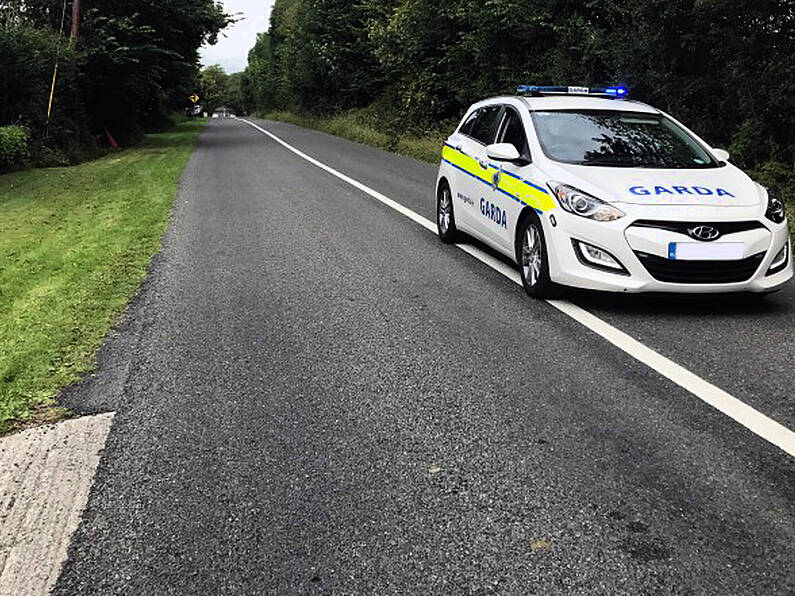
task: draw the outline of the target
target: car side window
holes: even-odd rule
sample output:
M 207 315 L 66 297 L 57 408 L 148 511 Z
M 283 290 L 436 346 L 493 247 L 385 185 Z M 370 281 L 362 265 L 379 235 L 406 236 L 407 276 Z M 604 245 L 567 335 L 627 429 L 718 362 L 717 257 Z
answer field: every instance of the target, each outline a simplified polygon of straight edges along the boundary
M 502 112 L 502 107 L 498 105 L 496 106 L 488 106 L 480 109 L 478 116 L 473 126 L 469 136 L 486 145 L 493 143 L 496 135 L 496 131 L 500 116 Z
M 520 116 L 513 108 L 506 108 L 506 116 L 503 122 L 500 134 L 498 138 L 499 142 L 513 144 L 522 156 L 529 156 L 529 148 L 523 124 Z
M 474 124 L 477 119 L 478 115 L 480 114 L 480 110 L 474 110 L 464 122 L 461 126 L 458 132 L 465 135 L 470 136 L 472 135 L 472 129 Z

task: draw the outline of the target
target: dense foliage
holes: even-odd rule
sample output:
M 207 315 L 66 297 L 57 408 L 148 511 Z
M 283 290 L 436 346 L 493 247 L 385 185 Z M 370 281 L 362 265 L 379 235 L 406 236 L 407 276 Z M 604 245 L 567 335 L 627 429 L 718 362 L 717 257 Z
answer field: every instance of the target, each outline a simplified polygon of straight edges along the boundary
M 28 132 L 24 127 L 16 125 L 9 125 L 11 126 L 0 127 L 0 171 L 17 168 L 25 165 L 28 158 Z
M 729 147 L 736 162 L 745 167 L 790 172 L 795 158 L 795 5 L 789 0 L 486 0 L 476 3 L 459 0 L 434 4 L 419 0 L 362 0 L 353 4 L 339 0 L 275 0 L 269 32 L 260 34 L 242 81 L 243 98 L 249 110 L 287 109 L 326 113 L 374 104 L 379 116 L 420 132 L 443 119 L 459 117 L 466 105 L 479 98 L 512 91 L 518 83 L 589 85 L 611 83 L 625 83 L 633 96 L 672 113 L 717 146 Z
M 230 108 L 236 112 L 241 112 L 243 108 L 242 93 L 241 85 L 243 74 L 239 73 L 228 75 L 220 65 L 211 65 L 201 71 L 198 88 L 202 107 L 206 112 L 211 113 L 220 107 Z
M 214 43 L 219 32 L 231 21 L 216 0 L 93 0 L 86 2 L 78 39 L 72 44 L 69 40 L 72 1 L 54 0 L 0 0 L 0 125 L 22 124 L 30 131 L 31 156 L 37 164 L 65 163 L 77 159 L 96 142 L 104 143 L 105 130 L 123 144 L 134 141 L 145 128 L 156 126 L 174 109 L 184 105 L 198 78 L 198 49 L 205 43 Z M 47 109 L 55 60 L 60 55 L 51 120 L 47 123 Z M 59 35 L 63 21 L 63 36 Z

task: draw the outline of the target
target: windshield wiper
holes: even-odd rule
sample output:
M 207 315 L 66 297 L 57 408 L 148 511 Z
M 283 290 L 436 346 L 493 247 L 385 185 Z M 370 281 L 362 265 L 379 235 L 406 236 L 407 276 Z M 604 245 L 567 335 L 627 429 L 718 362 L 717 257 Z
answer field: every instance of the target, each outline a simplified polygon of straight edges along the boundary
M 579 165 L 594 166 L 621 167 L 637 167 L 636 162 L 632 161 L 605 159 L 589 159 L 578 162 Z
M 718 167 L 715 163 L 694 164 L 682 163 L 664 163 L 638 162 L 635 167 L 644 168 L 671 169 L 704 169 Z

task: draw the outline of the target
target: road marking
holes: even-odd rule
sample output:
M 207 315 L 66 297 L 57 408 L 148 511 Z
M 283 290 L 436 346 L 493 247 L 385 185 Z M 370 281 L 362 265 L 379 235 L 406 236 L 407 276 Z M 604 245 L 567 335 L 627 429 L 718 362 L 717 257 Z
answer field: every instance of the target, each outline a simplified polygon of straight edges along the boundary
M 767 441 L 795 458 L 795 433 L 716 386 L 708 382 L 586 310 L 566 300 L 549 299 L 547 303 L 592 331 L 636 360 L 646 365 Z M 287 143 L 272 133 L 245 119 L 237 119 L 258 130 L 291 152 L 392 208 L 433 233 L 438 232 L 434 223 L 379 192 L 319 161 Z M 458 243 L 459 248 L 521 286 L 521 279 L 518 271 L 507 264 L 475 246 Z

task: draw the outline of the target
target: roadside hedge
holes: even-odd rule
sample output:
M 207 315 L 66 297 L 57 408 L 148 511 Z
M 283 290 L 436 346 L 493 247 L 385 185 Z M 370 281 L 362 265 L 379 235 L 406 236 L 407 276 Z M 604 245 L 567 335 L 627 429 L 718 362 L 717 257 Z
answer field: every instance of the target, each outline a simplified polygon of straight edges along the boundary
M 8 171 L 22 168 L 26 165 L 29 158 L 28 144 L 29 136 L 26 127 L 15 125 L 0 127 L 0 172 Z

